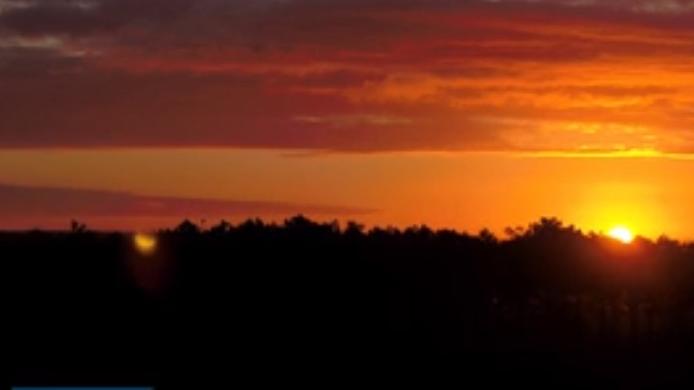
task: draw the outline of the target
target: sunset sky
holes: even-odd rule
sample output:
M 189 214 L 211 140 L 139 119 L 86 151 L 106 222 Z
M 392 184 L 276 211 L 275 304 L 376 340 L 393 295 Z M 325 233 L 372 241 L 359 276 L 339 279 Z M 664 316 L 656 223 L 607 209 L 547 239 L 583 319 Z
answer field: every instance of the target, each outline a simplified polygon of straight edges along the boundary
M 524 225 L 543 216 L 556 216 L 585 230 L 606 230 L 622 224 L 643 235 L 694 239 L 694 1 L 586 0 L 194 0 L 0 0 L 0 229 L 65 228 L 73 217 L 94 228 L 138 230 L 171 225 L 182 218 L 239 221 L 252 215 L 277 220 L 301 212 L 321 220 L 352 219 L 371 224 L 403 226 L 421 223 L 475 232 L 486 226 L 499 233 L 507 226 Z

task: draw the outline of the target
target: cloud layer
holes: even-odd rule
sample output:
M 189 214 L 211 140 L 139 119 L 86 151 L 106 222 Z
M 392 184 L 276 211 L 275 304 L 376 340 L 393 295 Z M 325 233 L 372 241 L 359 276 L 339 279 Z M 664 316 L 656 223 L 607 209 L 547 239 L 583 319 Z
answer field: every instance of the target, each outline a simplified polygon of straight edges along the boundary
M 694 72 L 689 65 L 694 59 L 694 1 L 622 1 L 558 0 L 554 1 L 284 0 L 0 0 L 0 148 L 48 147 L 213 146 L 317 149 L 351 151 L 411 150 L 466 150 L 609 151 L 633 149 L 685 153 L 694 151 Z
M 277 216 L 284 217 L 302 213 L 327 216 L 355 216 L 373 212 L 373 210 L 342 206 L 294 204 L 274 202 L 223 200 L 145 196 L 121 192 L 45 187 L 29 187 L 0 184 L 0 219 L 30 219 L 35 216 L 42 219 L 61 218 L 86 218 L 97 217 L 120 218 L 156 218 L 160 217 L 183 218 L 245 218 L 249 216 Z

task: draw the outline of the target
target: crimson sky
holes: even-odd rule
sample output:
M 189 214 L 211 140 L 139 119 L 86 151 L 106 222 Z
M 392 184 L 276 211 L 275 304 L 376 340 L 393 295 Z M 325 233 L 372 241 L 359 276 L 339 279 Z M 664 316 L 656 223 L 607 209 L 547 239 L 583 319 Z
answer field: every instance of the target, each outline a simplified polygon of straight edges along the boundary
M 40 202 L 56 198 L 77 199 L 69 212 L 87 218 L 122 218 L 102 226 L 135 226 L 145 217 L 278 215 L 303 210 L 321 215 L 350 216 L 381 224 L 431 223 L 466 229 L 529 222 L 520 219 L 552 214 L 597 229 L 622 219 L 653 235 L 673 228 L 679 236 L 694 236 L 694 225 L 682 227 L 668 203 L 694 194 L 685 182 L 694 146 L 694 1 L 488 0 L 254 0 L 0 0 L 0 183 L 0 198 L 5 199 L 5 227 L 23 227 L 66 216 Z M 186 162 L 198 169 L 193 176 L 178 176 Z M 565 179 L 546 171 L 548 163 L 564 171 Z M 588 188 L 604 195 L 575 199 Z M 161 205 L 156 211 L 141 204 L 154 199 Z M 132 152 L 140 157 L 140 166 L 131 167 Z M 42 201 L 20 203 L 30 193 Z M 594 180 L 595 167 L 601 167 L 600 183 Z M 479 205 L 492 198 L 496 208 Z M 39 154 L 48 162 L 36 165 Z

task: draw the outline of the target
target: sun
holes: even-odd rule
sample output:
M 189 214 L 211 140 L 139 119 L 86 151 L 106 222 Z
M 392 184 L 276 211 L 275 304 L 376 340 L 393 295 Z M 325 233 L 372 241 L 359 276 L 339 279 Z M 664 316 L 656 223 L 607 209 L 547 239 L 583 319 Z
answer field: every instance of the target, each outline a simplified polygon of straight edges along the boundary
M 620 241 L 625 244 L 629 244 L 634 240 L 634 236 L 632 232 L 627 228 L 623 226 L 617 226 L 613 228 L 608 232 L 609 236 L 614 239 Z
M 145 255 L 148 255 L 152 253 L 156 250 L 157 242 L 156 237 L 152 235 L 139 233 L 134 235 L 133 240 L 136 249 L 141 253 Z

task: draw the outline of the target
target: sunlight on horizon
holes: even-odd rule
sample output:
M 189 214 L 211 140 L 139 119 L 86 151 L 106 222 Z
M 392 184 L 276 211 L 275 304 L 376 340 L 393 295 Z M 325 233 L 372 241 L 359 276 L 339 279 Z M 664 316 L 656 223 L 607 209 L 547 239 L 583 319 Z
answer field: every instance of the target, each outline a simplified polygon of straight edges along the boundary
M 631 230 L 624 226 L 616 226 L 607 233 L 610 237 L 621 242 L 625 244 L 629 244 L 634 241 L 634 236 Z

